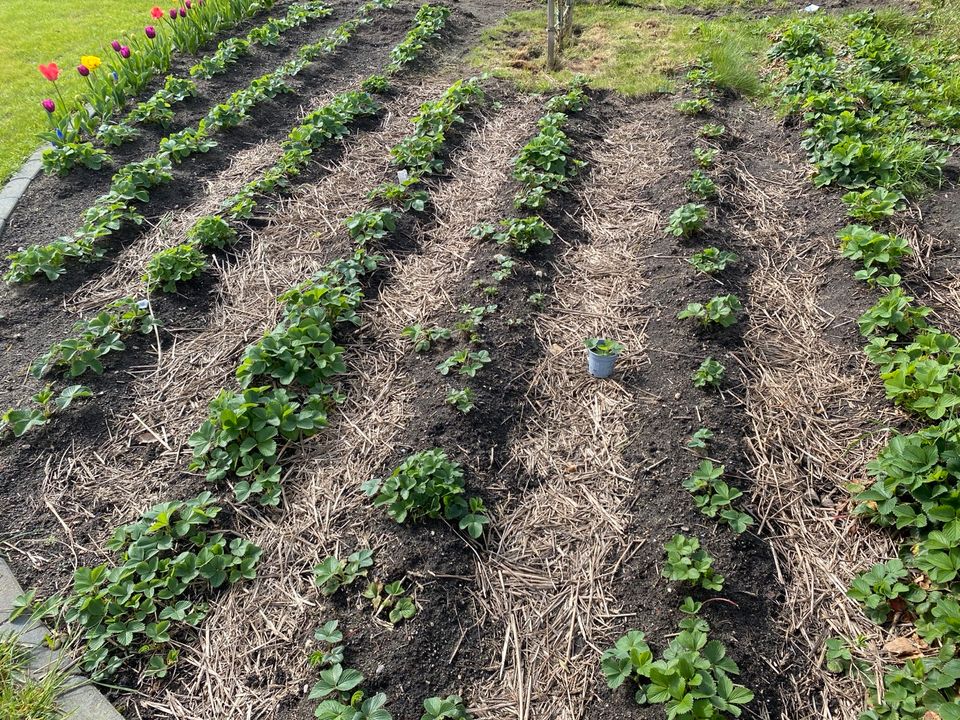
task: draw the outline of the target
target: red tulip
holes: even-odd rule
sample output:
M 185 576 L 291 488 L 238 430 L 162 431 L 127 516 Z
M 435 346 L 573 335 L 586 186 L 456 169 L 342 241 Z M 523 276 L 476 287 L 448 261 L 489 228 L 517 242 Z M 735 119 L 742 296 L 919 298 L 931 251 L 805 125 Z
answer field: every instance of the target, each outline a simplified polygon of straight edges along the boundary
M 41 104 L 44 109 L 47 112 L 52 114 L 55 110 L 55 102 L 51 99 L 44 99 Z
M 50 63 L 47 65 L 39 65 L 38 68 L 41 73 L 48 81 L 54 82 L 59 78 L 59 69 L 56 63 Z
M 163 11 L 159 6 L 154 6 L 151 10 L 151 16 L 155 19 L 161 19 L 164 15 Z

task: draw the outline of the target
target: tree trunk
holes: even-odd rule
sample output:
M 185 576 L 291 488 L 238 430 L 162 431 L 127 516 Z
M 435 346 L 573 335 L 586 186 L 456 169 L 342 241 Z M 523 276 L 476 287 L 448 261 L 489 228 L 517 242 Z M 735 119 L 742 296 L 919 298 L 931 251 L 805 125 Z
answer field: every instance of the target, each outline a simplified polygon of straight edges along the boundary
M 573 24 L 573 16 L 574 0 L 561 0 L 563 5 L 562 18 L 560 32 L 560 42 L 561 48 L 569 40 L 572 34 Z
M 557 55 L 557 22 L 555 0 L 547 0 L 547 58 L 546 65 L 548 70 L 555 70 L 558 68 Z

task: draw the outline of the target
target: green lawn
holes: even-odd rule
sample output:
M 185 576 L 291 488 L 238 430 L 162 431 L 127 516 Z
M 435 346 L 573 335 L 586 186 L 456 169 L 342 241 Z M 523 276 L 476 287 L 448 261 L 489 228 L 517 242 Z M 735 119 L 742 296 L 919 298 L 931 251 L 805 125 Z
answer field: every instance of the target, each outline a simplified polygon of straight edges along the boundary
M 46 97 L 57 98 L 51 86 L 36 69 L 39 63 L 57 62 L 61 69 L 60 91 L 68 98 L 82 86 L 75 70 L 81 54 L 96 54 L 106 58 L 113 54 L 109 42 L 124 31 L 140 33 L 145 25 L 153 23 L 148 11 L 157 3 L 153 0 L 51 0 L 10 1 L 0 3 L 0 52 L 6 60 L 0 68 L 0 165 L 0 182 L 4 181 L 37 146 L 36 133 L 45 127 L 46 121 L 39 101 Z

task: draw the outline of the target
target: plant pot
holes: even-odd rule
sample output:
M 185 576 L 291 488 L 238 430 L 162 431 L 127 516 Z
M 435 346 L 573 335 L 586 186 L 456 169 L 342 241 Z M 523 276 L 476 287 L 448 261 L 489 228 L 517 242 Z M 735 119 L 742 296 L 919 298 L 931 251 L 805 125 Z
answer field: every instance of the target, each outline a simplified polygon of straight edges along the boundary
M 606 378 L 612 375 L 617 357 L 617 355 L 600 355 L 591 350 L 588 350 L 588 368 L 590 375 L 600 378 Z

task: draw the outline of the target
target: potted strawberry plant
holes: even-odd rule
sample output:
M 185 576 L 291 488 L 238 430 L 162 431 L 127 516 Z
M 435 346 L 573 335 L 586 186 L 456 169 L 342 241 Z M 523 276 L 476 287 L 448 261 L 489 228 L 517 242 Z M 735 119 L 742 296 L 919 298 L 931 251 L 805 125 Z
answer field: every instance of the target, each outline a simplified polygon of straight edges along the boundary
M 588 352 L 588 369 L 590 374 L 595 377 L 606 378 L 612 374 L 617 356 L 624 350 L 623 345 L 615 341 L 602 338 L 587 338 L 584 342 Z

